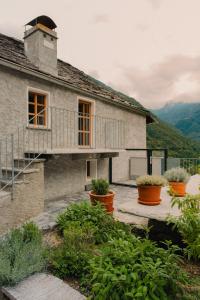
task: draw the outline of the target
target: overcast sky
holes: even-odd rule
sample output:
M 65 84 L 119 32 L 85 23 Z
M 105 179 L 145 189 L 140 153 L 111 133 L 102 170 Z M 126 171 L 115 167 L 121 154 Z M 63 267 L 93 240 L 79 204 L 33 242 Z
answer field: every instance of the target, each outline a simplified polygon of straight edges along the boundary
M 45 14 L 51 17 L 58 26 L 57 30 L 59 39 L 58 44 L 58 57 L 68 62 L 95 77 L 135 98 L 148 108 L 159 107 L 171 100 L 200 101 L 200 0 L 56 0 L 36 0 L 32 1 L 22 0 L 0 0 L 1 7 L 0 12 L 0 32 L 22 39 L 24 30 L 23 25 L 35 17 Z

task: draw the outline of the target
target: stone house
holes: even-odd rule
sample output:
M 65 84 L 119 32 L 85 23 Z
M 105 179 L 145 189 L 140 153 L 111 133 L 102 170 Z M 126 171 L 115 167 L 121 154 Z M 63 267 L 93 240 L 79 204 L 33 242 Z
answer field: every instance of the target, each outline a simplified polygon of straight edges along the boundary
M 128 179 L 129 173 L 129 158 L 131 154 L 125 149 L 130 148 L 146 148 L 146 124 L 152 122 L 151 114 L 140 104 L 134 99 L 118 92 L 67 63 L 57 59 L 57 41 L 56 24 L 48 16 L 41 16 L 26 24 L 23 42 L 0 33 L 0 173 L 1 184 L 0 193 L 0 232 L 23 221 L 28 218 L 38 214 L 43 210 L 44 200 L 48 201 L 70 194 L 84 190 L 91 181 L 91 178 L 104 178 L 109 179 L 109 158 L 114 157 L 115 163 L 113 172 L 115 181 Z

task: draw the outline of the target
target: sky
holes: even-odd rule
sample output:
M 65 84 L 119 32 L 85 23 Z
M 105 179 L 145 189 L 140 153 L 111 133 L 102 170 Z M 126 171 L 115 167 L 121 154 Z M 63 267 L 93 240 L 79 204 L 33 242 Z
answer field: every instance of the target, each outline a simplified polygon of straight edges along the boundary
M 0 0 L 0 32 L 17 38 L 23 39 L 24 25 L 35 17 L 45 14 L 52 18 L 57 25 L 58 41 L 58 57 L 118 90 L 123 92 L 135 98 L 147 108 L 158 108 L 170 101 L 200 102 L 200 36 L 199 32 L 200 26 L 200 0 L 59 0 L 55 1 L 49 0 L 36 0 L 32 1 L 18 0 Z

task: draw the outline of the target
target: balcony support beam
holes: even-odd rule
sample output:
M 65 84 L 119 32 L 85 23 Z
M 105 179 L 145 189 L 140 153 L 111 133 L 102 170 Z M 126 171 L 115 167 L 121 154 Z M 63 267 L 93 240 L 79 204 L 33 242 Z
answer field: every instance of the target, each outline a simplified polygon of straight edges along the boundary
M 98 159 L 102 159 L 106 158 L 117 157 L 119 156 L 119 152 L 111 152 L 109 153 L 84 153 L 72 154 L 72 160 L 81 160 Z

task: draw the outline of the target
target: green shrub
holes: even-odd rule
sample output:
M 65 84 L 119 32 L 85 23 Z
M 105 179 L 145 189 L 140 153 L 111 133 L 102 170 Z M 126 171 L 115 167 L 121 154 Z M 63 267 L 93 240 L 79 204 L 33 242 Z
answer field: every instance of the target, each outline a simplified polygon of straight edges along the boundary
M 173 168 L 165 172 L 164 177 L 170 182 L 182 182 L 187 183 L 190 177 L 190 176 L 184 168 L 179 168 L 179 167 L 177 168 Z
M 181 199 L 179 198 L 173 198 L 172 201 L 172 206 L 173 206 L 177 205 L 181 211 L 181 216 L 176 218 L 172 217 L 168 218 L 168 222 L 170 223 L 174 223 L 174 227 L 176 227 L 179 231 L 182 236 L 183 240 L 186 244 L 185 254 L 186 253 L 188 257 L 189 258 L 200 259 L 200 195 L 185 195 L 187 196 Z
M 92 227 L 93 225 L 95 243 L 102 243 L 107 241 L 111 238 L 118 237 L 125 234 L 130 234 L 130 227 L 124 224 L 114 220 L 114 218 L 106 213 L 102 205 L 98 203 L 93 207 L 89 202 L 84 201 L 78 204 L 71 204 L 67 209 L 67 210 L 62 213 L 58 216 L 57 222 L 58 228 L 62 233 L 68 226 L 70 222 L 79 222 L 82 226 L 89 223 Z
M 145 186 L 143 185 L 152 186 L 162 186 L 166 185 L 167 182 L 166 181 L 162 176 L 152 175 L 143 175 L 145 176 L 141 176 L 136 179 L 136 182 L 138 186 Z
M 92 182 L 92 191 L 96 193 L 94 194 L 101 195 L 107 195 L 109 191 L 109 184 L 107 180 L 103 179 L 93 179 Z
M 43 247 L 42 242 L 41 234 L 37 227 L 32 223 L 26 223 L 22 228 L 13 230 L 6 236 L 0 241 L 0 286 L 5 285 L 12 285 L 17 283 L 26 277 L 36 272 L 40 271 L 44 268 L 45 264 L 45 252 Z
M 101 254 L 92 258 L 89 263 L 87 276 L 82 278 L 82 286 L 91 291 L 89 299 L 101 300 L 102 299 L 110 299 L 114 300 L 123 299 L 123 300 L 130 299 L 150 300 L 159 299 L 174 299 L 174 295 L 178 292 L 183 293 L 179 285 L 177 285 L 177 280 L 185 282 L 187 278 L 185 274 L 180 269 L 177 264 L 179 258 L 174 252 L 178 249 L 175 247 L 170 247 L 166 250 L 156 247 L 150 240 L 140 240 L 137 238 L 133 238 L 133 241 L 120 239 L 111 241 L 101 249 Z
M 92 253 L 94 241 L 94 229 L 92 225 L 87 223 L 82 225 L 78 222 L 69 222 L 67 226 L 64 231 L 64 243 L 53 250 L 50 256 L 50 264 L 54 274 L 60 278 L 64 278 L 68 276 L 77 277 L 81 277 L 83 274 L 90 258 L 92 257 Z

